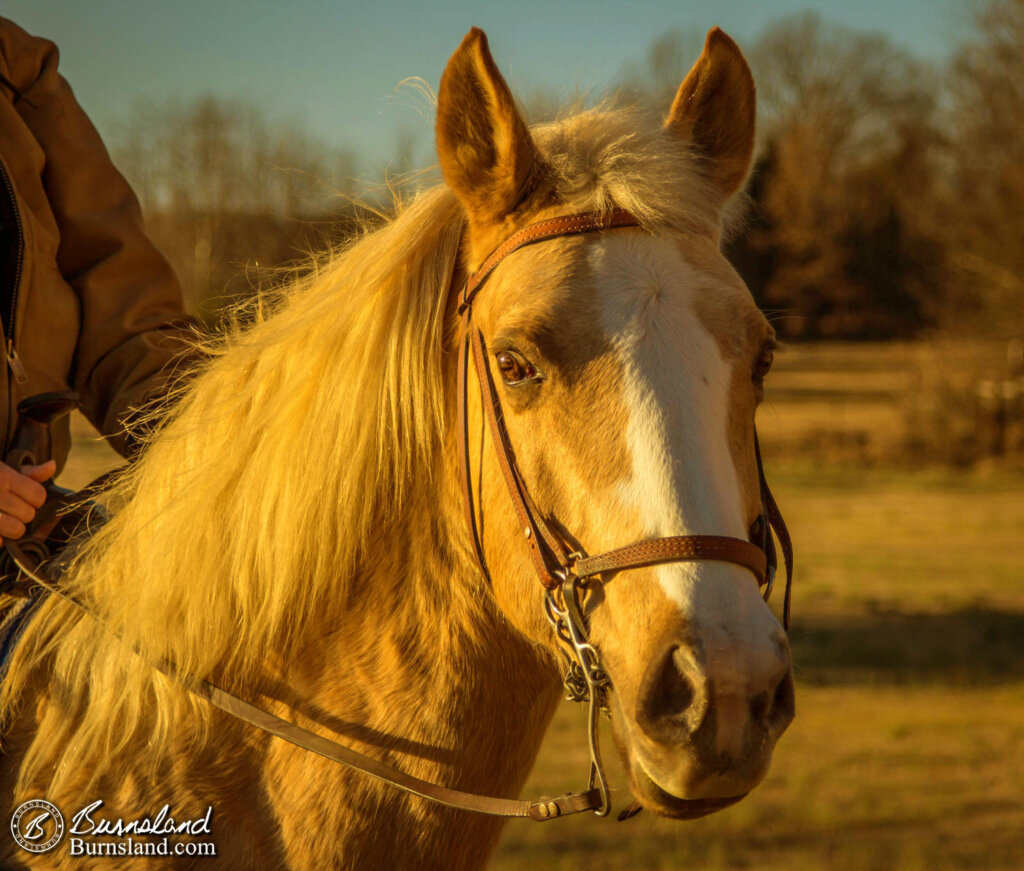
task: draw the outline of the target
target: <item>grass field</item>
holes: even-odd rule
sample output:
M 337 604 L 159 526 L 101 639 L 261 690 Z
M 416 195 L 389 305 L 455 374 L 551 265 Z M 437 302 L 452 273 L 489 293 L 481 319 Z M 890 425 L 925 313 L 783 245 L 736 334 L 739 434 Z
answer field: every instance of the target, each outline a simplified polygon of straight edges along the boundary
M 1024 475 L 1001 468 L 969 471 L 937 470 L 915 460 L 913 470 L 892 461 L 903 437 L 905 392 L 915 389 L 915 365 L 929 349 L 901 346 L 806 346 L 781 354 L 759 422 L 771 482 L 793 533 L 797 555 L 792 641 L 797 681 L 797 719 L 779 744 L 767 781 L 737 806 L 702 820 L 678 823 L 641 816 L 626 823 L 583 816 L 550 824 L 510 823 L 494 863 L 494 869 L 755 869 L 759 871 L 937 871 L 948 869 L 1015 871 L 1024 868 Z M 587 764 L 582 714 L 565 702 L 550 730 L 524 795 L 555 794 L 584 786 Z M 618 808 L 629 803 L 622 776 L 612 777 L 620 785 Z
M 586 816 L 550 823 L 510 822 L 493 865 L 494 869 L 755 869 L 759 871 L 942 871 L 946 869 L 1013 871 L 1024 868 L 1024 475 L 998 465 L 966 472 L 935 469 L 911 455 L 907 464 L 894 461 L 905 434 L 905 395 L 919 386 L 920 361 L 935 358 L 935 349 L 899 346 L 803 346 L 781 354 L 759 422 L 771 482 L 796 540 L 797 565 L 792 636 L 797 682 L 797 719 L 780 742 L 769 778 L 743 802 L 710 818 L 677 824 L 643 815 L 625 824 Z M 582 712 L 565 704 L 550 731 L 524 795 L 554 794 L 583 787 L 587 766 Z M 112 456 L 78 425 L 74 460 L 62 482 L 81 484 L 108 468 Z M 969 353 L 962 351 L 937 357 L 955 368 Z M 616 805 L 630 801 L 620 789 Z
M 860 478 L 851 471 L 812 473 L 806 468 L 772 468 L 772 478 L 795 539 L 798 557 L 792 635 L 797 681 L 797 719 L 781 740 L 767 781 L 741 804 L 703 820 L 679 823 L 642 817 L 625 823 L 583 817 L 550 825 L 510 824 L 494 868 L 697 869 L 930 869 L 1019 869 L 1024 867 L 1024 498 L 1024 480 L 981 480 L 968 474 L 883 472 Z M 585 733 L 579 713 L 566 703 L 549 733 L 526 795 L 579 788 L 586 775 Z

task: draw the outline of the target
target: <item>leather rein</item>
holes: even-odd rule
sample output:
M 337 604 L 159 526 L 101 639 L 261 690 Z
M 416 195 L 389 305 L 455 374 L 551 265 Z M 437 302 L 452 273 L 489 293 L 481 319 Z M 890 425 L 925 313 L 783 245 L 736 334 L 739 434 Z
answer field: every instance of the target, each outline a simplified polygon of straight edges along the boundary
M 568 668 L 564 681 L 570 700 L 589 701 L 590 785 L 586 791 L 532 800 L 518 800 L 477 795 L 422 780 L 281 718 L 165 661 L 150 664 L 180 685 L 226 713 L 283 740 L 433 802 L 478 813 L 543 821 L 586 811 L 608 815 L 610 800 L 599 752 L 597 714 L 610 684 L 597 650 L 588 641 L 588 625 L 578 596 L 588 580 L 600 575 L 606 581 L 614 572 L 671 562 L 709 560 L 731 562 L 750 570 L 769 598 L 776 570 L 775 531 L 785 557 L 787 576 L 782 622 L 788 629 L 792 572 L 792 549 L 788 533 L 765 479 L 755 433 L 762 511 L 757 523 L 757 542 L 715 535 L 689 535 L 650 539 L 593 556 L 571 550 L 534 503 L 518 469 L 488 361 L 486 343 L 472 321 L 472 303 L 498 264 L 519 248 L 555 238 L 641 225 L 630 213 L 620 210 L 555 218 L 527 226 L 508 238 L 470 277 L 461 294 L 458 309 L 464 327 L 458 365 L 458 439 L 466 515 L 476 559 L 483 576 L 490 582 L 476 518 L 468 451 L 468 364 L 472 357 L 483 396 L 483 407 L 494 446 L 535 569 L 545 592 L 545 607 Z M 65 600 L 98 621 L 91 609 L 63 588 L 38 559 L 8 540 L 5 545 L 21 572 L 42 589 Z M 636 804 L 618 818 L 633 816 L 640 807 Z

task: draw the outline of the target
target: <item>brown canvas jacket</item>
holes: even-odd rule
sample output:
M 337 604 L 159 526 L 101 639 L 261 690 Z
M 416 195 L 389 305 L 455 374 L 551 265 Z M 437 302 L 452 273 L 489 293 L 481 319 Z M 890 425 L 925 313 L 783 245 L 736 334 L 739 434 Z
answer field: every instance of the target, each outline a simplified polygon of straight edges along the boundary
M 0 377 L 0 432 L 6 445 L 14 428 L 17 402 L 40 392 L 72 389 L 82 394 L 85 417 L 123 454 L 128 448 L 120 428 L 132 408 L 159 394 L 185 344 L 181 340 L 191 322 L 184 313 L 181 290 L 169 264 L 146 235 L 138 199 L 113 164 L 100 137 L 58 71 L 58 50 L 52 42 L 31 36 L 11 22 L 0 17 L 0 73 L 16 91 L 0 83 L 0 323 L 7 360 L 6 377 Z M 62 467 L 70 442 L 66 420 L 54 432 L 56 458 Z

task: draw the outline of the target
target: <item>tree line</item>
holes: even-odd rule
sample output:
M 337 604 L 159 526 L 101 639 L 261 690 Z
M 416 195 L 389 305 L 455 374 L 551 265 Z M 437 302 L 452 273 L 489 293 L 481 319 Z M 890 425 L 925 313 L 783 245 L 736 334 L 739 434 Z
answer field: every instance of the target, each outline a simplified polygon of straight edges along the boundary
M 750 184 L 748 216 L 729 245 L 729 255 L 782 336 L 791 339 L 904 339 L 939 329 L 1003 339 L 1024 334 L 1024 125 L 1024 0 L 991 0 L 975 5 L 970 28 L 946 64 L 925 64 L 885 36 L 828 24 L 811 13 L 781 20 L 745 48 L 754 70 L 759 95 L 759 154 Z M 247 293 L 264 270 L 344 237 L 358 224 L 353 189 L 360 162 L 351 150 L 328 148 L 293 125 L 270 124 L 262 113 L 245 104 L 208 97 L 193 103 L 135 109 L 114 146 L 117 160 L 141 195 L 154 236 L 176 265 L 197 309 L 212 316 L 224 299 Z M 618 87 L 626 99 L 663 110 L 700 49 L 694 34 L 671 33 L 653 42 L 644 61 L 624 72 Z M 407 155 L 414 147 L 406 130 L 399 147 Z

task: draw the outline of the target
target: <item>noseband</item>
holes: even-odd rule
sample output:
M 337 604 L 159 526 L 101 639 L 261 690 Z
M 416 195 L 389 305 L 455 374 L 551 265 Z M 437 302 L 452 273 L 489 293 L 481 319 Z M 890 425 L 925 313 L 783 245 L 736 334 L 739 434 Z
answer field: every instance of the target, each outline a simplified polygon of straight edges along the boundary
M 602 816 L 609 812 L 610 802 L 599 753 L 596 713 L 610 684 L 597 650 L 588 640 L 588 627 L 579 595 L 593 577 L 607 582 L 616 572 L 667 563 L 711 560 L 736 564 L 752 572 L 767 601 L 772 590 L 777 564 L 773 529 L 782 547 L 787 573 L 782 625 L 789 627 L 792 568 L 792 549 L 788 531 L 765 478 L 756 432 L 754 438 L 762 511 L 751 528 L 750 540 L 715 535 L 684 535 L 648 539 L 595 555 L 572 549 L 534 502 L 519 469 L 488 360 L 486 342 L 472 321 L 472 305 L 500 263 L 521 248 L 562 237 L 642 226 L 632 214 L 622 209 L 609 212 L 558 217 L 528 225 L 505 240 L 469 278 L 460 296 L 458 310 L 462 320 L 462 337 L 458 363 L 458 441 L 465 512 L 476 561 L 483 576 L 490 579 L 477 520 L 469 456 L 468 371 L 471 358 L 481 390 L 482 408 L 507 488 L 537 576 L 545 591 L 545 608 L 566 663 L 565 685 L 569 699 L 590 702 L 591 794 L 599 793 L 601 803 L 593 809 Z

